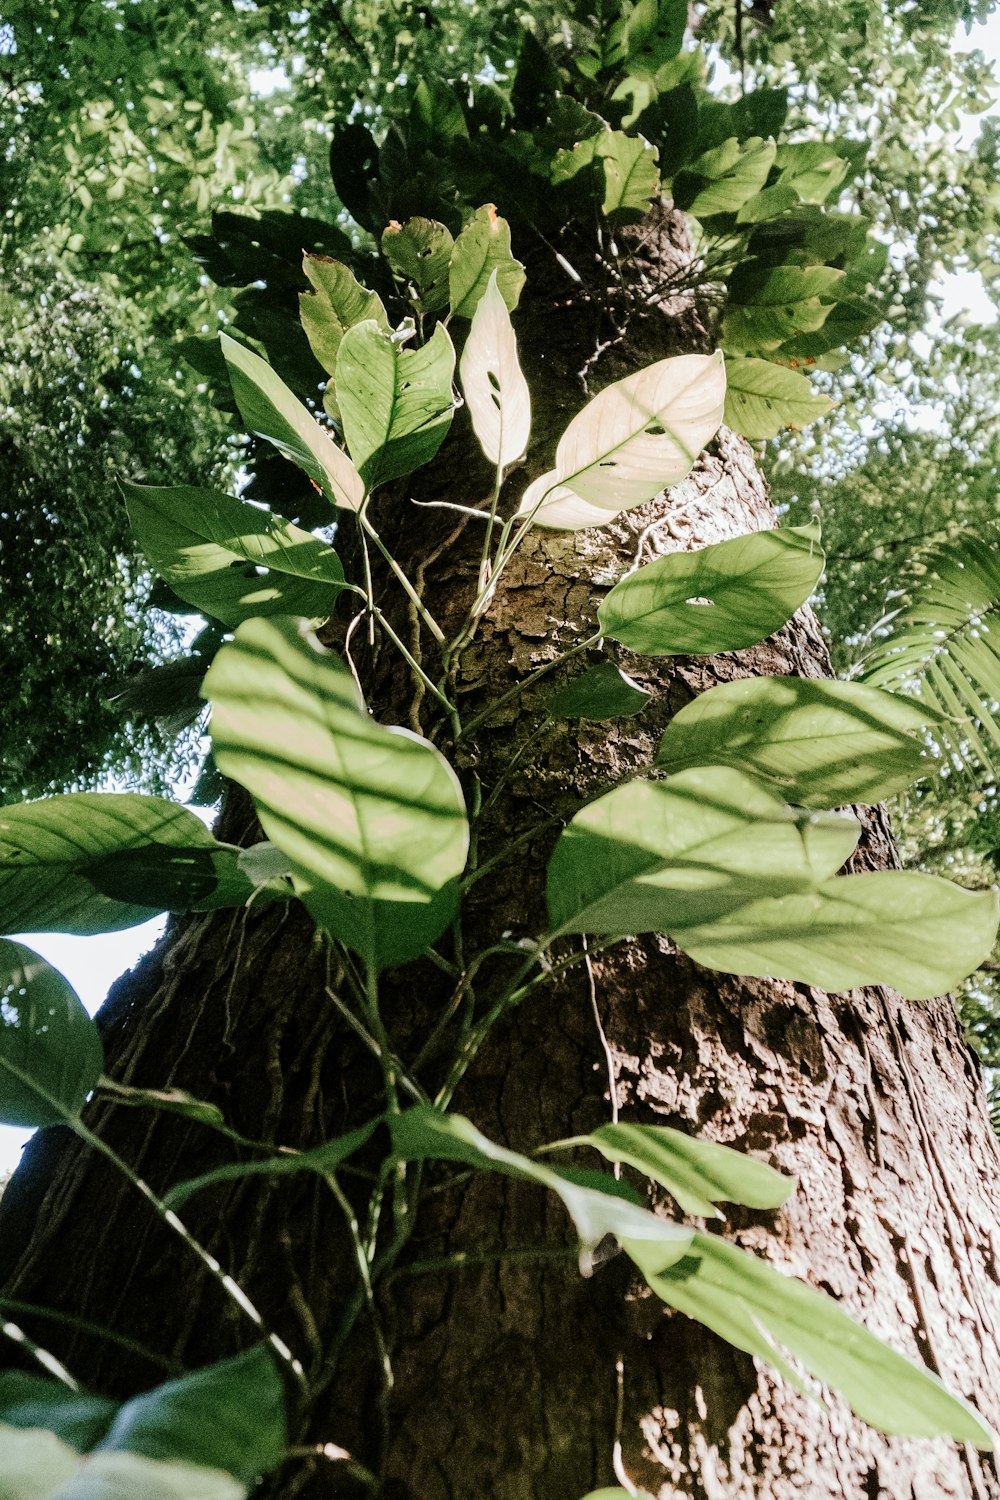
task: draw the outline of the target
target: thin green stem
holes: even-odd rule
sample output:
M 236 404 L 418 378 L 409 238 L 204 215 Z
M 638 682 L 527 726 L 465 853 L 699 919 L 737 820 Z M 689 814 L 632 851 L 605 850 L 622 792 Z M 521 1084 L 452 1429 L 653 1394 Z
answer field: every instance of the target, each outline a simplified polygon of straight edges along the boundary
M 478 581 L 478 588 L 480 593 L 489 582 L 491 550 L 497 510 L 504 477 L 504 467 L 498 464 L 496 470 L 486 531 L 482 547 Z
M 175 1376 L 183 1372 L 183 1365 L 178 1361 L 159 1355 L 138 1342 L 107 1328 L 95 1321 L 14 1298 L 0 1297 L 0 1312 L 25 1314 L 71 1328 L 103 1341 L 114 1344 Z
M 262 1315 L 246 1294 L 207 1249 L 197 1241 L 177 1215 L 131 1167 L 116 1151 L 78 1119 L 68 1122 L 79 1138 L 110 1161 L 146 1200 L 160 1218 L 186 1245 L 229 1299 L 263 1334 L 303 1391 L 308 1391 L 305 1373 L 300 1362 L 278 1335 L 267 1330 Z
M 362 510 L 359 514 L 360 523 L 366 533 L 374 542 L 434 638 L 440 644 L 444 644 L 445 640 L 444 634 L 424 604 L 422 599 L 367 517 L 366 511 Z
M 528 1260 L 560 1260 L 577 1264 L 579 1260 L 579 1250 L 575 1247 L 538 1246 L 534 1247 L 517 1247 L 503 1250 L 475 1252 L 458 1252 L 452 1255 L 412 1262 L 395 1270 L 390 1279 L 414 1275 L 463 1270 L 472 1267 L 485 1264 L 513 1262 Z
M 423 669 L 389 623 L 382 612 L 375 607 L 374 617 L 428 691 L 434 696 L 447 712 L 451 719 L 457 712 L 454 706 Z
M 80 1385 L 56 1356 L 34 1341 L 18 1325 L 0 1318 L 0 1334 L 27 1352 L 46 1373 L 54 1377 L 70 1390 L 75 1392 L 80 1390 Z

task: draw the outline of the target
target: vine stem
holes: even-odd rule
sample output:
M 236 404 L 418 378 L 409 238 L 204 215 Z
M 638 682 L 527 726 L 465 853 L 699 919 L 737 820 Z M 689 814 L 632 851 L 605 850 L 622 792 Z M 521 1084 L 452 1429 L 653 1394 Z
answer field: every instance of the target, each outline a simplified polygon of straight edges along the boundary
M 422 599 L 407 576 L 372 525 L 364 508 L 359 514 L 359 520 L 362 527 L 375 544 L 413 604 L 435 640 L 441 645 L 445 644 L 445 636 L 439 625 L 427 609 Z
M 282 1362 L 290 1371 L 301 1390 L 308 1395 L 308 1384 L 302 1364 L 280 1337 L 266 1328 L 262 1315 L 244 1291 L 202 1244 L 194 1238 L 184 1223 L 116 1151 L 78 1119 L 68 1122 L 81 1140 L 112 1163 L 143 1197 L 161 1219 L 185 1244 L 201 1263 L 224 1293 L 263 1334 Z
M 541 678 L 585 651 L 595 647 L 602 641 L 602 634 L 598 631 L 559 656 L 535 669 L 525 678 L 508 690 L 465 724 L 458 738 L 466 738 L 492 717 L 495 712 L 515 698 Z

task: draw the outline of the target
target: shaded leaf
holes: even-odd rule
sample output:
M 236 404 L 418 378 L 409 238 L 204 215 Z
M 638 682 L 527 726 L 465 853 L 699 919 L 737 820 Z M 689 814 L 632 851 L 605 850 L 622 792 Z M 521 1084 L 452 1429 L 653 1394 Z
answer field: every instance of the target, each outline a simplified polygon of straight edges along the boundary
M 336 384 L 347 446 L 367 489 L 407 474 L 433 458 L 449 430 L 454 408 L 452 389 L 455 353 L 446 329 L 440 323 L 427 343 L 413 350 L 401 349 L 393 338 L 371 321 L 356 325 L 344 337 L 338 354 Z
M 828 316 L 845 272 L 826 266 L 783 265 L 770 267 L 757 262 L 743 262 L 730 279 L 723 323 L 723 345 L 727 353 L 750 353 L 777 349 L 799 335 L 820 329 Z
M 693 765 L 732 765 L 766 779 L 787 801 L 810 807 L 831 808 L 855 802 L 876 803 L 910 785 L 929 771 L 922 728 L 936 720 L 932 709 L 861 684 L 790 677 L 758 677 L 721 684 L 700 695 L 673 717 L 658 747 L 657 764 L 674 772 Z
M 902 1356 L 855 1321 L 831 1298 L 719 1238 L 698 1231 L 687 1254 L 662 1266 L 655 1244 L 626 1242 L 625 1249 L 657 1296 L 731 1343 L 777 1369 L 797 1390 L 812 1394 L 784 1355 L 791 1355 L 814 1377 L 837 1392 L 861 1419 L 882 1432 L 920 1436 L 946 1435 L 991 1450 L 995 1435 L 967 1403 L 947 1390 L 936 1376 Z
M 828 397 L 814 390 L 809 380 L 800 373 L 769 361 L 740 357 L 726 359 L 727 390 L 724 420 L 729 427 L 750 439 L 774 438 L 784 427 L 801 428 L 831 411 L 833 403 Z
M 616 788 L 578 811 L 559 837 L 548 868 L 547 893 L 551 931 L 625 936 L 650 931 L 674 933 L 746 905 L 766 892 L 776 895 L 810 888 L 839 869 L 853 851 L 860 831 L 854 819 L 844 816 L 808 816 L 789 809 L 747 776 L 723 768 L 690 770 L 661 782 L 634 781 Z
M 383 232 L 381 242 L 382 251 L 397 277 L 413 288 L 412 300 L 422 313 L 438 312 L 449 304 L 449 270 L 454 240 L 446 226 L 434 220 L 415 215 L 402 224 L 392 220 Z
M 326 618 L 345 576 L 334 548 L 280 518 L 222 492 L 187 487 L 157 488 L 123 483 L 131 527 L 149 563 L 181 597 L 232 628 L 253 615 L 280 613 Z
M 282 455 L 296 464 L 317 484 L 333 505 L 353 510 L 358 509 L 364 497 L 364 485 L 352 462 L 264 360 L 223 333 L 220 337 L 236 401 L 249 432 L 272 443 Z
M 650 700 L 651 695 L 620 669 L 608 661 L 594 666 L 577 676 L 548 700 L 546 708 L 551 717 L 601 720 L 631 716 L 641 711 Z
M 0 1422 L 19 1429 L 46 1428 L 81 1454 L 89 1451 L 107 1431 L 119 1407 L 119 1402 L 80 1390 L 72 1391 L 61 1383 L 36 1374 L 18 1370 L 0 1372 Z
M 693 162 L 688 170 L 691 177 L 704 179 L 705 183 L 688 202 L 682 201 L 689 196 L 682 191 L 679 201 L 695 217 L 706 219 L 718 214 L 736 213 L 764 187 L 775 158 L 776 148 L 774 141 L 753 137 L 742 144 L 734 138 L 703 154 Z M 688 172 L 684 173 L 684 182 L 688 181 Z
M 315 358 L 331 378 L 335 374 L 337 354 L 344 334 L 349 328 L 362 321 L 373 320 L 388 331 L 388 319 L 380 296 L 360 284 L 347 266 L 330 258 L 305 254 L 302 267 L 313 290 L 299 294 L 300 320 Z M 328 387 L 327 408 L 333 407 L 332 415 L 339 416 L 334 392 Z
M 0 1120 L 9 1125 L 44 1126 L 75 1119 L 100 1076 L 103 1065 L 103 1049 L 97 1029 L 68 981 L 42 958 L 22 944 L 0 938 Z
M 609 592 L 597 614 L 602 631 L 634 651 L 650 655 L 708 654 L 744 648 L 764 639 L 781 627 L 812 594 L 826 562 L 814 526 L 754 533 L 690 552 L 673 552 L 627 575 Z
M 381 1117 L 310 1150 L 277 1154 L 246 1162 L 226 1164 L 198 1176 L 175 1184 L 165 1195 L 165 1200 L 172 1209 L 180 1208 L 195 1194 L 210 1186 L 255 1176 L 274 1177 L 309 1171 L 323 1176 L 332 1175 L 345 1160 L 369 1140 L 381 1122 Z
M 496 214 L 495 205 L 487 204 L 477 210 L 464 226 L 455 243 L 451 258 L 449 274 L 451 315 L 471 318 L 494 273 L 497 277 L 497 286 L 509 311 L 513 311 L 518 302 L 525 278 L 523 266 L 512 256 L 509 224 Z
M 450 881 L 425 902 L 362 899 L 329 886 L 300 887 L 298 894 L 318 925 L 377 969 L 398 967 L 417 958 L 431 947 L 453 921 L 458 909 L 458 882 Z

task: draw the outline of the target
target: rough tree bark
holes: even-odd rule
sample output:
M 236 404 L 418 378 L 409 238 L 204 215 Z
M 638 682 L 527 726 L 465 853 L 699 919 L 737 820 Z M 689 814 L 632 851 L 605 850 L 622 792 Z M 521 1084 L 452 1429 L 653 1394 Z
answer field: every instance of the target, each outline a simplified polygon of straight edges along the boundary
M 572 1239 L 559 1207 L 526 1183 L 433 1173 L 414 1239 L 382 1299 L 396 1387 L 385 1395 L 367 1321 L 359 1321 L 332 1369 L 342 1314 L 355 1289 L 337 1208 L 313 1179 L 255 1180 L 193 1199 L 185 1217 L 298 1353 L 320 1387 L 310 1430 L 375 1464 L 384 1445 L 388 1496 L 408 1500 L 572 1500 L 622 1474 L 656 1496 L 724 1500 L 925 1500 L 1000 1497 L 997 1464 L 946 1442 L 886 1440 L 858 1424 L 835 1398 L 826 1412 L 783 1387 L 746 1357 L 632 1288 L 621 1256 L 584 1281 L 563 1251 Z M 996 1422 L 1000 1381 L 997 1154 L 978 1074 L 948 999 L 914 1005 L 878 989 L 831 997 L 799 984 L 733 979 L 699 968 L 659 938 L 604 951 L 508 1019 L 485 1048 L 455 1101 L 490 1136 L 520 1150 L 601 1124 L 615 1099 L 623 1117 L 677 1125 L 757 1154 L 800 1177 L 800 1190 L 781 1213 L 733 1215 L 740 1243 L 838 1296 L 876 1331 L 931 1366 Z M 219 1102 L 237 1130 L 297 1146 L 319 1143 L 369 1112 L 379 1083 L 368 1058 L 329 997 L 339 972 L 299 907 L 184 918 L 111 996 L 102 1017 L 111 1073 L 134 1084 L 173 1084 Z M 247 1327 L 108 1167 L 54 1130 L 38 1140 L 1 1204 L 0 1262 L 6 1293 L 97 1318 L 190 1365 L 246 1343 Z M 668 664 L 621 656 L 656 697 L 644 715 L 615 724 L 541 723 L 542 687 L 492 719 L 477 739 L 475 772 L 488 790 L 530 733 L 538 733 L 480 833 L 483 861 L 524 835 L 518 849 L 472 889 L 469 941 L 538 930 L 553 822 L 649 759 L 670 713 L 712 683 L 748 674 L 829 672 L 815 619 L 805 612 L 755 650 Z M 724 430 L 687 479 L 664 499 L 596 532 L 532 535 L 463 662 L 458 688 L 470 713 L 592 628 L 600 596 L 631 560 L 767 527 L 774 519 L 749 444 Z M 583 293 L 539 250 L 517 324 L 536 412 L 529 475 L 546 466 L 555 438 L 591 389 L 664 354 L 708 348 L 707 318 L 694 300 L 645 294 L 685 258 L 683 231 L 670 212 L 659 212 L 618 242 L 625 280 L 610 291 L 588 270 Z M 454 534 L 447 513 L 413 508 L 407 495 L 477 502 L 490 485 L 460 420 L 432 480 L 398 497 L 385 530 L 447 630 L 467 609 L 480 535 Z M 208 1130 L 100 1104 L 87 1117 L 158 1188 L 233 1156 Z M 389 1026 L 404 1057 L 418 1052 L 447 1003 L 448 982 L 423 963 L 390 976 Z M 160 1377 L 147 1364 L 44 1325 L 45 1338 L 82 1379 L 119 1394 Z M 384 655 L 366 670 L 378 715 L 444 736 L 407 674 Z M 360 1495 L 340 1464 L 295 1462 L 264 1490 L 274 1497 Z M 856 868 L 882 868 L 895 858 L 885 817 L 869 812 Z M 222 818 L 227 837 L 253 835 L 246 805 L 234 796 Z M 460 1251 L 469 1257 L 461 1269 L 412 1269 Z M 500 974 L 485 970 L 476 991 L 485 1000 Z M 495 1258 L 542 1245 L 549 1256 Z M 609 309 L 624 332 L 608 338 Z

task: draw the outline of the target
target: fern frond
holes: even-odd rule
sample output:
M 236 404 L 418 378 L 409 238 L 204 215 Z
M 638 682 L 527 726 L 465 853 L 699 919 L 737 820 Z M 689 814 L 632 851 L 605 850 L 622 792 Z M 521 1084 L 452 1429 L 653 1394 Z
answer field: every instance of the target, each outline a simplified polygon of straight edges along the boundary
M 875 638 L 853 673 L 868 685 L 916 697 L 943 716 L 941 724 L 934 727 L 933 736 L 953 770 L 976 784 L 1000 781 L 1000 525 L 993 524 L 979 534 L 965 533 L 928 551 L 918 559 L 925 571 L 907 592 L 906 602 L 878 623 L 872 633 Z

